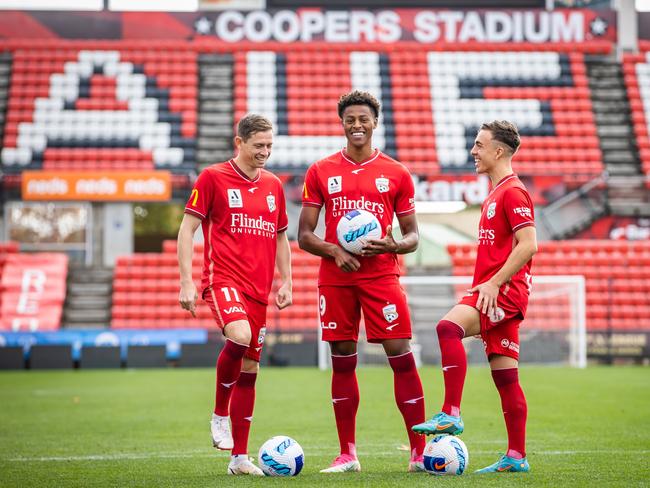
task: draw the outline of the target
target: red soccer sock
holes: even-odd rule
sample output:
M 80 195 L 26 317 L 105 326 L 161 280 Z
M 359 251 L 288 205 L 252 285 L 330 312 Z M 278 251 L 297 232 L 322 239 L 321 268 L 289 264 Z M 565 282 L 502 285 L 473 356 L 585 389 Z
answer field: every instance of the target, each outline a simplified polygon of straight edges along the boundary
M 453 322 L 445 320 L 441 320 L 436 327 L 441 353 L 441 359 L 445 389 L 444 403 L 442 409 L 443 412 L 450 415 L 459 416 L 463 389 L 467 368 L 467 362 L 465 349 L 462 343 L 464 335 L 464 330 L 457 324 Z
M 258 373 L 241 372 L 233 391 L 231 402 L 231 414 L 232 432 L 234 443 L 232 455 L 247 454 L 248 450 L 247 447 L 255 400 L 255 384 Z
M 357 354 L 346 356 L 338 356 L 332 355 L 332 370 L 333 368 L 331 391 L 341 454 L 348 454 L 356 457 L 355 434 L 356 422 L 356 418 L 359 402 L 359 391 L 355 369 L 357 364 Z
M 518 372 L 518 368 L 508 368 L 510 369 L 492 370 L 492 376 L 495 384 L 500 394 L 502 407 L 508 435 L 508 449 L 507 456 L 518 458 L 522 458 L 526 456 L 525 445 L 525 436 L 527 413 L 527 403 L 522 389 L 519 383 Z
M 426 442 L 426 438 L 413 432 L 410 428 L 414 425 L 425 421 L 425 409 L 423 389 L 412 352 L 410 352 L 397 356 L 387 357 L 394 374 L 394 386 L 395 400 L 404 420 L 409 439 L 412 457 L 421 455 L 424 449 Z
M 242 364 L 242 360 L 248 346 L 237 343 L 227 339 L 225 345 L 218 358 L 216 369 L 216 384 L 215 405 L 214 414 L 221 416 L 228 416 L 230 400 L 233 388 L 240 374 Z

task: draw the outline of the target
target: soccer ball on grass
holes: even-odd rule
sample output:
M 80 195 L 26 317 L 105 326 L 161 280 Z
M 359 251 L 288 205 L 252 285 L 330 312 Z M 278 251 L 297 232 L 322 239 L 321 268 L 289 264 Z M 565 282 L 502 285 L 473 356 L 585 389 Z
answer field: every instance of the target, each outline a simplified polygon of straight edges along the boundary
M 293 439 L 287 436 L 275 436 L 268 440 L 259 448 L 258 461 L 260 469 L 268 476 L 295 476 L 299 474 L 304 464 L 304 453 L 302 447 Z
M 467 448 L 461 439 L 455 436 L 449 435 L 437 435 L 427 443 L 423 452 L 423 459 L 425 470 L 431 474 L 438 475 L 460 475 L 466 470 L 469 463 L 469 456 Z

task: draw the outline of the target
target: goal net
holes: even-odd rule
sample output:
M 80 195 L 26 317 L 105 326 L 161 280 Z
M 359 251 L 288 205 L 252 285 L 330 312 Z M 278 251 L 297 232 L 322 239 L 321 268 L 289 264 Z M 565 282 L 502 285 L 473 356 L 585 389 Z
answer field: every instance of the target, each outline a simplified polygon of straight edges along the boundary
M 526 316 L 520 328 L 520 363 L 563 364 L 581 368 L 586 367 L 586 328 L 585 281 L 582 275 L 568 276 L 533 276 L 533 287 Z M 460 299 L 471 285 L 471 276 L 407 276 L 400 278 L 409 299 L 413 331 L 412 347 L 418 364 L 440 364 L 440 354 L 435 327 L 438 322 Z M 386 364 L 385 354 L 381 345 L 367 343 L 364 328 L 362 324 L 358 347 L 359 364 Z M 470 337 L 463 340 L 468 356 L 468 363 L 486 364 L 486 360 L 482 340 Z M 330 367 L 329 345 L 319 341 L 319 368 L 324 369 Z

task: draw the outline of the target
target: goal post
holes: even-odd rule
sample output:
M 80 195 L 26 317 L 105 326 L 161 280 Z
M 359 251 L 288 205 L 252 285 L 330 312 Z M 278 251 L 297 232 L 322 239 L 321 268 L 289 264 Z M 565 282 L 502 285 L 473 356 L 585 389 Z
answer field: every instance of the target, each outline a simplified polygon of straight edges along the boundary
M 582 275 L 542 275 L 533 277 L 533 286 L 525 319 L 520 329 L 521 353 L 520 362 L 525 363 L 550 364 L 563 364 L 583 369 L 587 364 L 586 311 L 586 295 L 585 280 Z M 411 315 L 413 332 L 412 347 L 418 364 L 440 364 L 440 358 L 435 326 L 445 313 L 457 303 L 471 285 L 472 278 L 468 276 L 437 276 L 405 276 L 400 279 L 407 293 Z M 382 346 L 367 343 L 362 325 L 358 344 L 359 364 L 386 364 L 385 355 Z M 464 341 L 469 363 L 486 364 L 482 341 L 467 337 Z M 319 326 L 318 363 L 321 370 L 330 367 L 329 346 L 320 340 L 320 330 Z

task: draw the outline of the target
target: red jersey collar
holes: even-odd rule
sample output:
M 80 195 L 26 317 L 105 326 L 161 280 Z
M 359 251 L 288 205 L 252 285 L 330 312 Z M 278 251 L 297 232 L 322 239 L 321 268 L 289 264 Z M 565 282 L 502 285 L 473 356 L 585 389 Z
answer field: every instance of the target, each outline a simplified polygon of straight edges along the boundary
M 492 193 L 503 184 L 513 178 L 517 178 L 517 175 L 513 173 L 511 174 L 506 176 L 499 181 L 495 186 L 490 193 Z
M 234 161 L 234 159 L 230 159 L 228 162 L 231 166 L 234 171 L 241 177 L 248 182 L 254 183 L 258 181 L 260 179 L 261 173 L 261 168 L 258 172 L 256 177 L 252 179 L 247 176 L 238 166 Z
M 361 162 L 357 162 L 348 157 L 348 156 L 346 152 L 344 147 L 341 151 L 341 155 L 343 159 L 356 166 L 361 166 L 369 163 L 373 161 L 377 158 L 378 158 L 381 153 L 380 149 L 375 149 L 373 154 L 368 158 L 365 160 Z

